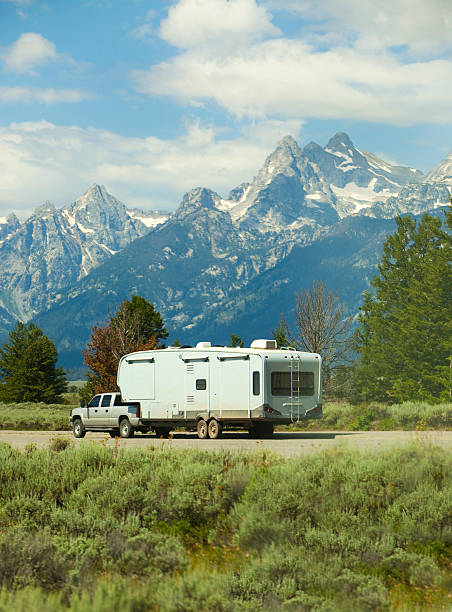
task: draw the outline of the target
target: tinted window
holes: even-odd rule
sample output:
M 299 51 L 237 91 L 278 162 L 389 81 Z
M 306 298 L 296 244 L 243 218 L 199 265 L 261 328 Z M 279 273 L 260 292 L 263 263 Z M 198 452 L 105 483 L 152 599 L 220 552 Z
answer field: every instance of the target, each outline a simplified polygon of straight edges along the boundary
M 271 393 L 275 396 L 310 396 L 314 395 L 314 372 L 293 372 L 287 371 L 285 372 L 272 372 L 271 377 Z
M 207 385 L 206 384 L 206 379 L 196 379 L 196 390 L 206 390 Z
M 257 396 L 260 395 L 260 372 L 258 371 L 254 371 L 253 374 L 253 395 Z
M 110 406 L 111 402 L 111 395 L 104 395 L 102 399 L 101 405 L 102 407 L 106 407 Z
M 92 398 L 88 405 L 88 407 L 98 407 L 99 405 L 100 399 L 100 395 L 97 395 Z
M 122 399 L 120 394 L 117 394 L 115 397 L 114 405 L 116 406 L 120 406 L 122 403 Z

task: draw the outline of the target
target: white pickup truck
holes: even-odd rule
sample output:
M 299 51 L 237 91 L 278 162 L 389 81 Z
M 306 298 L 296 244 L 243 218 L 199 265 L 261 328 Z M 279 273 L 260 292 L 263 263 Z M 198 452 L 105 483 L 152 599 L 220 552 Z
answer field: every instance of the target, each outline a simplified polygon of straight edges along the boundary
M 87 431 L 93 431 L 108 432 L 111 437 L 120 436 L 124 438 L 132 437 L 136 430 L 146 434 L 150 429 L 142 423 L 140 416 L 140 405 L 136 403 L 122 403 L 120 392 L 113 392 L 95 395 L 90 401 L 87 406 L 83 405 L 79 408 L 71 410 L 70 421 L 74 436 L 78 438 L 84 437 Z

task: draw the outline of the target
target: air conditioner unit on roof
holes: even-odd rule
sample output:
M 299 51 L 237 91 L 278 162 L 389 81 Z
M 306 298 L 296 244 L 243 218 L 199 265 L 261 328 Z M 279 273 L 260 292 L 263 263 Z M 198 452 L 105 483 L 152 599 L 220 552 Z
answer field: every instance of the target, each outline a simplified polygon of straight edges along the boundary
M 251 344 L 251 348 L 260 349 L 267 349 L 271 350 L 273 349 L 277 349 L 277 344 L 275 340 L 265 339 L 255 339 Z

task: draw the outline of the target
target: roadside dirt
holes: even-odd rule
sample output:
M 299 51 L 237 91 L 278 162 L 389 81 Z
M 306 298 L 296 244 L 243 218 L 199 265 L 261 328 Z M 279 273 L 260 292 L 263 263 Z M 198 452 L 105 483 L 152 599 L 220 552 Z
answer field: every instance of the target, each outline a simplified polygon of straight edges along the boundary
M 415 441 L 425 444 L 431 443 L 452 450 L 452 431 L 391 431 L 377 432 L 373 431 L 359 432 L 287 432 L 275 433 L 272 439 L 257 440 L 249 438 L 247 433 L 238 432 L 226 433 L 217 440 L 199 440 L 195 433 L 175 433 L 171 439 L 157 439 L 154 434 L 138 434 L 132 439 L 111 439 L 108 434 L 88 432 L 84 439 L 75 439 L 71 432 L 27 431 L 0 431 L 0 441 L 22 450 L 29 444 L 35 444 L 37 448 L 47 448 L 52 438 L 67 438 L 75 445 L 100 443 L 110 447 L 129 448 L 145 448 L 150 446 L 180 449 L 190 449 L 194 448 L 212 451 L 217 451 L 223 449 L 246 452 L 251 452 L 257 449 L 266 449 L 284 456 L 291 456 L 342 447 L 354 448 L 370 452 Z

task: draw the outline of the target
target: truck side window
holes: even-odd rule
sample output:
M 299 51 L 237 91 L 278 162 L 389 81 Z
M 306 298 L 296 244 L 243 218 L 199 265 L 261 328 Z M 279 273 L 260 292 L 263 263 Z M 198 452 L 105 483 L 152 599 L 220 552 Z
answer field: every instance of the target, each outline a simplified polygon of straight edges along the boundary
M 104 407 L 109 407 L 111 403 L 111 395 L 104 395 L 102 399 L 101 406 Z
M 196 390 L 206 390 L 207 386 L 206 381 L 206 379 L 196 379 Z
M 260 395 L 260 372 L 258 371 L 254 371 L 253 374 L 253 395 L 256 396 Z
M 122 399 L 120 394 L 117 394 L 115 397 L 114 406 L 121 406 L 122 404 Z
M 99 405 L 100 399 L 100 395 L 95 395 L 90 401 L 88 405 L 88 407 L 98 407 Z

